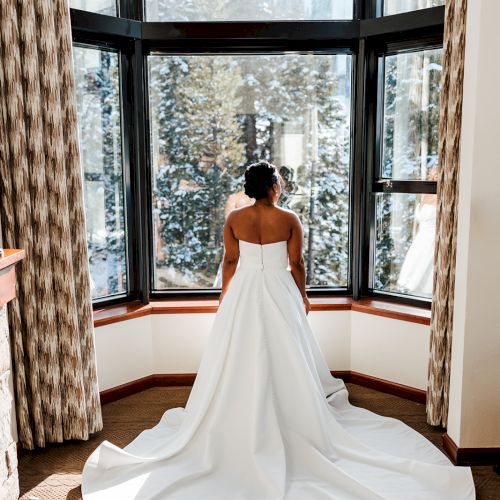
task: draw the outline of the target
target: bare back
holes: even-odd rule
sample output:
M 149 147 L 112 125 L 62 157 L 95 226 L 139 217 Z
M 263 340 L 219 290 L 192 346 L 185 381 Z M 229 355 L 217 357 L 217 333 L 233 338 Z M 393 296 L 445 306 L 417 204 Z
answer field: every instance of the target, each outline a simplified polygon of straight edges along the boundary
M 292 228 L 290 211 L 274 206 L 257 207 L 252 205 L 232 211 L 233 216 L 230 223 L 233 234 L 236 239 L 259 244 L 265 244 L 290 239 Z
M 225 251 L 229 259 L 237 259 L 239 254 L 238 241 L 241 240 L 257 244 L 267 244 L 282 241 L 287 241 L 288 254 L 291 263 L 299 262 L 302 257 L 303 235 L 302 227 L 299 218 L 293 211 L 275 206 L 252 205 L 233 210 L 226 219 L 224 230 Z

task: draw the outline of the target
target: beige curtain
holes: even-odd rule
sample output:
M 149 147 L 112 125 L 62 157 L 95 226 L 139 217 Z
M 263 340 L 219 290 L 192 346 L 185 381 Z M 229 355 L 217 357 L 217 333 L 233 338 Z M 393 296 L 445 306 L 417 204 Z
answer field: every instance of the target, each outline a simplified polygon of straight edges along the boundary
M 451 349 L 453 322 L 457 220 L 458 186 L 462 105 L 466 16 L 467 0 L 447 0 L 445 11 L 445 24 L 440 122 L 439 129 L 440 139 L 439 148 L 440 170 L 437 183 L 437 193 L 436 238 L 430 347 L 430 356 L 428 368 L 427 405 L 427 422 L 432 425 L 447 426 Z
M 0 164 L 1 220 L 4 246 L 26 249 L 26 258 L 18 268 L 18 299 L 11 303 L 9 314 L 12 344 L 18 427 L 21 444 L 28 449 L 67 439 L 85 439 L 102 428 L 102 423 L 96 374 L 91 303 L 78 142 L 72 61 L 71 30 L 67 0 L 0 0 Z

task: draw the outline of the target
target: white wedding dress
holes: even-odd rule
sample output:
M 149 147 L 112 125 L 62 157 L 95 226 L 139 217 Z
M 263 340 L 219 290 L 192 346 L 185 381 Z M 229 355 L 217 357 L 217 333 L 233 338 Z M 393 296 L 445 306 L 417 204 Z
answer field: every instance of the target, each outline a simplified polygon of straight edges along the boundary
M 89 457 L 83 469 L 82 489 L 84 500 L 168 499 L 179 500 L 239 500 L 408 499 L 463 500 L 476 498 L 470 467 L 456 467 L 429 441 L 399 420 L 381 416 L 350 404 L 343 380 L 332 377 L 308 322 L 301 296 L 288 267 L 287 245 L 285 241 L 261 245 L 240 240 L 240 262 L 215 318 L 195 382 L 185 408 L 167 410 L 156 426 L 143 432 L 123 450 L 105 440 Z
M 397 284 L 400 289 L 405 292 L 426 297 L 432 297 L 434 253 L 436 226 L 436 204 L 427 204 L 422 205 L 418 205 L 415 218 L 420 226 L 406 254 L 398 279 Z

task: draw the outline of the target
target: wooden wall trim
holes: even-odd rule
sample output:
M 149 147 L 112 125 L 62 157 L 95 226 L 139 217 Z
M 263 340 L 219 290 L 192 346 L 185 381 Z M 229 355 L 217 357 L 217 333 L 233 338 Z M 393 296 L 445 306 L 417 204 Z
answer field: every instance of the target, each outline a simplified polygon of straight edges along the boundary
M 105 390 L 100 393 L 101 403 L 105 404 L 153 387 L 188 386 L 193 385 L 196 377 L 196 373 L 183 373 L 181 374 L 154 374 Z M 366 387 L 391 394 L 421 403 L 425 403 L 425 391 L 357 372 L 348 370 L 340 371 L 330 371 L 334 377 Z
M 94 309 L 93 313 L 94 323 L 94 327 L 97 327 L 119 322 L 128 320 L 151 314 L 151 304 L 144 305 L 137 301 L 133 301 L 125 304 Z
M 158 301 L 150 303 L 151 307 L 151 314 L 175 314 L 198 313 L 216 313 L 218 309 L 219 303 L 218 299 L 214 300 L 211 299 L 207 300 L 197 299 L 191 300 L 180 300 Z
M 370 299 L 362 299 L 358 301 L 353 301 L 352 306 L 353 311 L 382 316 L 421 324 L 430 325 L 431 311 L 432 310 L 419 307 L 385 301 Z
M 196 373 L 185 373 L 181 374 L 154 374 L 129 382 L 120 385 L 100 392 L 100 396 L 101 404 L 106 404 L 143 391 L 150 388 L 155 387 L 192 386 L 196 377 Z
M 444 433 L 442 440 L 444 450 L 452 462 L 456 465 L 470 466 L 491 465 L 500 465 L 500 448 L 496 447 L 488 448 L 459 448 L 450 436 L 446 433 Z
M 453 463 L 457 466 L 457 462 L 458 448 L 457 446 L 447 433 L 444 433 L 442 440 L 443 447 L 445 452 Z
M 218 309 L 218 299 L 211 300 L 188 299 L 184 300 L 171 300 L 157 301 L 144 305 L 137 301 L 127 303 L 127 304 L 98 308 L 94 310 L 94 326 L 98 327 L 151 314 L 180 314 L 203 313 L 216 313 Z M 352 310 L 364 313 L 378 315 L 399 320 L 422 324 L 429 325 L 431 311 L 424 308 L 371 299 L 363 299 L 359 301 L 353 301 L 351 297 L 310 297 L 312 311 L 329 311 Z
M 125 383 L 115 387 L 104 390 L 100 392 L 100 399 L 102 405 L 110 403 L 143 391 L 153 387 L 153 374 L 136 380 Z
M 416 388 L 368 375 L 354 371 L 350 371 L 349 382 L 369 388 L 397 396 L 420 403 L 426 404 L 426 391 L 421 389 Z

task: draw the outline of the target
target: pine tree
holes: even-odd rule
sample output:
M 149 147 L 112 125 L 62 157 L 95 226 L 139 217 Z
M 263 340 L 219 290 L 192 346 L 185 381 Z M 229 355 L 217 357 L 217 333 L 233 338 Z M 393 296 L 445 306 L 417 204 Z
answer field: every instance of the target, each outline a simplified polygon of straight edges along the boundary
M 224 205 L 227 198 L 236 189 L 244 157 L 244 146 L 241 140 L 241 131 L 236 117 L 240 99 L 235 95 L 241 80 L 238 66 L 233 63 L 232 58 L 180 57 L 162 57 L 154 67 L 151 84 L 159 101 L 157 120 L 159 124 L 158 136 L 162 138 L 161 148 L 165 152 L 164 161 L 157 172 L 155 193 L 156 207 L 155 211 L 161 225 L 159 232 L 162 243 L 156 265 L 178 270 L 184 280 L 179 283 L 175 274 L 168 283 L 160 282 L 160 286 L 185 286 L 210 287 L 222 258 L 222 229 L 224 222 Z

